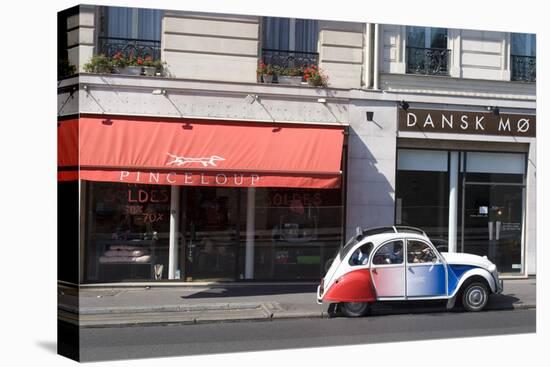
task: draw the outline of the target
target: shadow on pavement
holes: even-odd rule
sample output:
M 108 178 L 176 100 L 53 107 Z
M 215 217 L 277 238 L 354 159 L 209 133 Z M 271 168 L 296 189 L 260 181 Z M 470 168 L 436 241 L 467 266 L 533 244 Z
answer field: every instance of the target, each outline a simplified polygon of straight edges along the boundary
M 272 295 L 290 294 L 311 293 L 314 295 L 316 292 L 317 286 L 313 284 L 305 285 L 275 285 L 271 286 L 261 285 L 257 285 L 233 287 L 216 286 L 209 289 L 180 297 L 184 299 L 203 298 L 209 298 L 240 297 Z
M 446 312 L 449 313 L 457 313 L 466 312 L 457 300 L 456 306 L 451 309 L 446 308 L 447 300 L 431 300 L 429 301 L 394 301 L 378 302 L 372 305 L 369 311 L 369 316 L 379 316 L 390 315 L 411 314 L 440 313 Z M 514 304 L 517 304 L 520 300 L 512 295 L 490 295 L 485 311 L 496 310 L 515 310 Z M 337 307 L 331 307 L 328 311 L 332 317 L 339 317 L 343 315 Z
M 487 306 L 487 310 L 488 309 L 496 308 L 504 310 L 510 310 L 514 309 L 514 304 L 522 303 L 519 298 L 518 298 L 513 294 L 506 294 L 508 295 L 500 294 L 490 295 Z

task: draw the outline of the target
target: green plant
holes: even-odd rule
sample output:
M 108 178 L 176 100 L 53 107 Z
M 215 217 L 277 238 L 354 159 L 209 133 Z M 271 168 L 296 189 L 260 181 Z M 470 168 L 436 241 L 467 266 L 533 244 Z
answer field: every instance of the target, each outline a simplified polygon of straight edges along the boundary
M 143 66 L 150 67 L 154 67 L 158 70 L 162 70 L 163 66 L 166 63 L 160 60 L 153 60 L 152 56 L 147 55 L 143 60 Z
M 110 58 L 103 54 L 99 54 L 92 57 L 88 63 L 84 65 L 84 71 L 92 73 L 111 73 L 113 70 L 113 64 Z
M 71 64 L 68 60 L 64 59 L 65 60 L 58 60 L 58 78 L 63 78 L 68 77 L 74 75 L 77 71 L 75 66 Z
M 304 78 L 308 83 L 309 85 L 326 87 L 328 84 L 328 76 L 319 68 L 315 65 L 312 65 L 304 70 Z
M 126 56 L 121 52 L 117 52 L 111 57 L 101 54 L 93 56 L 88 63 L 84 65 L 84 71 L 92 73 L 111 73 L 117 70 L 120 70 L 128 66 L 147 66 L 154 67 L 162 72 L 165 62 L 159 60 L 155 60 L 150 56 L 140 57 L 136 57 L 132 54 Z
M 280 75 L 287 76 L 302 76 L 303 74 L 303 69 L 299 67 L 289 67 L 285 68 L 282 68 L 281 72 L 280 70 Z

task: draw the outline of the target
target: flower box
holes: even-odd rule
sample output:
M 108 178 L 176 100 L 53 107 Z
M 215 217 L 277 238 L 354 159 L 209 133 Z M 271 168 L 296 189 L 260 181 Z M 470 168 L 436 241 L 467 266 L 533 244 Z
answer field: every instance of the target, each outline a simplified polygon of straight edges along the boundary
M 141 75 L 142 71 L 142 66 L 128 65 L 130 66 L 126 66 L 123 68 L 119 69 L 119 73 L 121 74 L 128 75 Z
M 296 85 L 301 85 L 302 81 L 302 76 L 293 76 L 279 75 L 277 76 L 278 82 L 279 84 Z
M 264 74 L 263 73 L 262 78 L 263 83 L 272 83 L 273 81 L 273 75 L 271 74 Z
M 155 76 L 157 71 L 157 68 L 153 66 L 145 66 L 144 65 L 143 70 L 144 75 L 149 76 Z

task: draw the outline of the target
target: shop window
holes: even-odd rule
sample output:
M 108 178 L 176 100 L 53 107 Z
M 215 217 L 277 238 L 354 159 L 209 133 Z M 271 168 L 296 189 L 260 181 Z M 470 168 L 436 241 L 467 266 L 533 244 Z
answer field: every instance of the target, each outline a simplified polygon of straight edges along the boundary
M 309 189 L 263 188 L 256 188 L 255 193 L 255 228 L 254 279 L 318 279 L 324 275 L 338 248 L 341 244 L 343 238 L 341 189 L 325 189 L 319 190 Z
M 459 207 L 463 209 L 459 217 L 462 230 L 461 237 L 461 251 L 487 257 L 497 265 L 498 270 L 502 273 L 523 273 L 523 262 L 522 249 L 524 209 L 526 157 L 523 153 L 462 152 L 462 169 L 460 174 L 462 185 L 462 195 Z
M 312 20 L 288 18 L 264 17 L 262 25 L 263 34 L 262 39 L 262 59 L 264 63 L 283 69 L 290 68 L 300 68 L 318 64 L 318 54 L 317 50 L 319 30 L 318 21 Z
M 511 79 L 515 81 L 536 82 L 536 36 L 533 34 L 529 34 L 511 33 Z
M 396 224 L 414 226 L 423 229 L 430 237 L 436 246 L 447 247 L 448 233 L 449 201 L 448 151 L 428 150 L 398 149 L 398 164 L 396 190 Z
M 88 182 L 88 195 L 86 257 L 86 281 L 91 282 L 108 282 L 142 280 L 156 280 L 167 279 L 168 265 L 168 247 L 170 219 L 170 186 Z
M 448 66 L 450 55 L 450 51 L 447 47 L 447 28 L 418 27 L 407 27 L 406 51 L 407 73 L 437 75 L 448 75 Z
M 57 187 L 57 236 L 58 246 L 57 250 L 58 268 L 58 280 L 60 280 L 76 284 L 79 284 L 79 276 L 78 272 L 79 268 L 79 245 L 79 185 L 77 180 L 72 181 L 59 181 Z

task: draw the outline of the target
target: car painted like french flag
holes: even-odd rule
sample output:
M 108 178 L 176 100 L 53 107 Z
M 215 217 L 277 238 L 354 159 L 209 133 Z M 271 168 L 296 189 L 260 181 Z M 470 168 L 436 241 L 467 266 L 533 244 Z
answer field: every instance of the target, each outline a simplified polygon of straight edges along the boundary
M 495 265 L 485 257 L 469 254 L 439 252 L 422 229 L 403 226 L 392 226 L 363 230 L 358 228 L 357 233 L 347 244 L 340 249 L 317 290 L 317 303 L 337 303 L 343 314 L 350 317 L 362 316 L 367 313 L 372 303 L 382 301 L 405 301 L 447 299 L 447 308 L 453 308 L 457 298 L 468 311 L 481 311 L 486 305 L 490 294 L 502 292 L 502 284 Z

